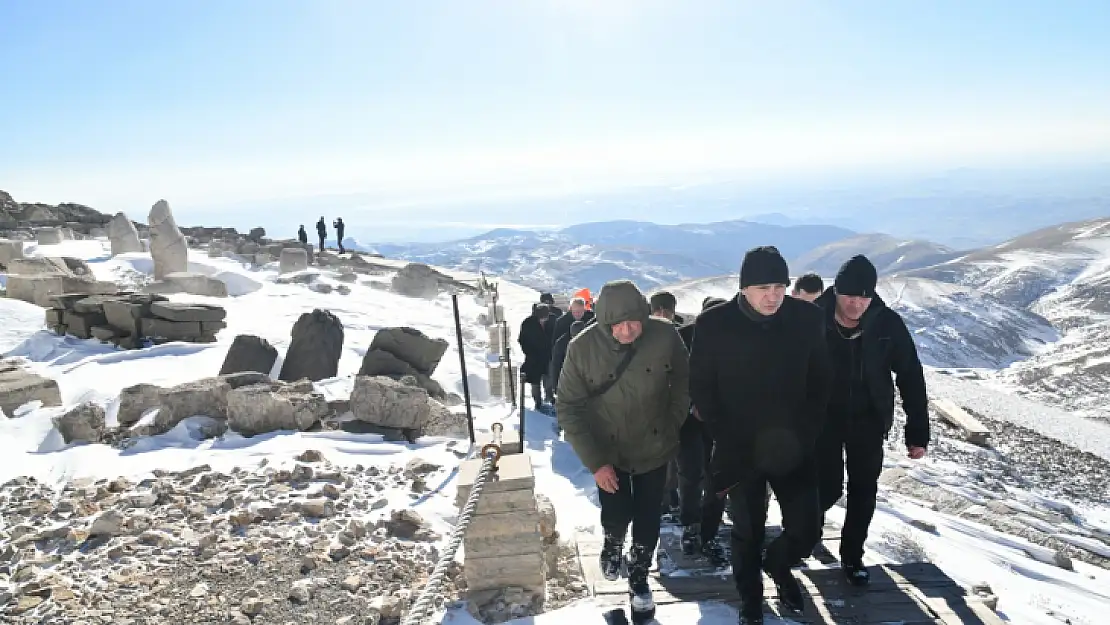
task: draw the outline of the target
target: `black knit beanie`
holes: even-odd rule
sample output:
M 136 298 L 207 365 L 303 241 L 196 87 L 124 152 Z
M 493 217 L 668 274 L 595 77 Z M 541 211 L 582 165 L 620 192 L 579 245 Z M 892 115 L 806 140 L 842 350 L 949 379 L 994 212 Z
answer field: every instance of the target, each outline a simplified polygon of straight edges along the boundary
M 789 285 L 790 281 L 787 263 L 775 246 L 762 246 L 751 249 L 745 254 L 740 273 L 740 289 L 755 285 L 776 284 Z
M 867 297 L 875 297 L 878 278 L 876 267 L 863 255 L 856 255 L 845 262 L 838 271 L 834 284 L 835 292 L 840 295 Z

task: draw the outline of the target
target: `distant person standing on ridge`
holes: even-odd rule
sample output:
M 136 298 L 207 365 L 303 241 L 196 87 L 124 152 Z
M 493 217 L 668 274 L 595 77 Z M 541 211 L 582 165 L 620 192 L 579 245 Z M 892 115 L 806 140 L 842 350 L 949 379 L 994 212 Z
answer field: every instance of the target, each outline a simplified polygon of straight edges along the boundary
M 649 303 L 631 281 L 613 281 L 603 286 L 596 303 L 596 322 L 588 325 L 571 341 L 560 378 L 557 405 L 558 420 L 568 442 L 597 482 L 604 541 L 600 556 L 600 569 L 607 580 L 617 580 L 624 560 L 627 570 L 633 622 L 642 622 L 654 615 L 654 600 L 647 580 L 661 529 L 659 509 L 666 480 L 667 464 L 678 450 L 680 428 L 688 413 L 688 354 L 672 323 L 650 316 Z M 626 534 L 631 523 L 632 541 L 626 561 L 622 554 Z
M 319 252 L 321 253 L 325 250 L 326 228 L 325 218 L 322 215 L 316 225 L 316 229 L 318 234 L 319 242 Z
M 338 218 L 333 223 L 333 227 L 335 228 L 337 237 L 337 243 L 340 254 L 346 253 L 343 244 L 345 225 L 342 218 Z
M 804 611 L 804 594 L 790 567 L 811 553 L 821 538 L 820 506 L 814 445 L 825 417 L 832 376 L 821 312 L 816 306 L 785 296 L 790 282 L 787 263 L 776 248 L 769 246 L 750 249 L 745 255 L 740 272 L 740 293 L 729 302 L 710 307 L 696 317 L 690 360 L 690 392 L 696 411 L 713 434 L 714 452 L 711 461 L 715 493 L 727 492 L 732 521 L 731 554 L 734 581 L 740 597 L 740 624 L 763 624 L 764 571 L 774 580 L 780 604 L 791 612 Z M 768 483 L 775 494 L 782 516 L 782 533 L 764 548 Z
M 915 460 L 925 457 L 930 437 L 927 390 L 922 367 L 914 341 L 901 316 L 886 305 L 876 292 L 877 270 L 864 255 L 857 255 L 845 262 L 837 273 L 834 284 L 815 301 L 825 314 L 825 334 L 835 371 L 835 379 L 824 428 L 817 442 L 817 453 L 822 510 L 828 512 L 844 493 L 845 455 L 847 472 L 847 502 L 840 546 L 841 569 L 849 582 L 857 587 L 869 584 L 869 574 L 862 561 L 865 543 L 876 505 L 877 481 L 883 468 L 884 442 L 892 427 L 895 404 L 895 384 L 890 376 L 893 372 L 907 418 L 903 435 L 908 457 Z
M 818 298 L 824 290 L 823 279 L 815 273 L 807 273 L 796 279 L 791 294 L 794 298 L 812 302 Z
M 303 224 L 299 226 L 298 235 L 298 240 L 304 245 L 308 245 L 308 238 L 307 233 Z
M 519 369 L 526 382 L 531 385 L 532 393 L 536 411 L 544 413 L 544 400 L 553 403 L 553 394 L 549 374 L 553 343 L 551 336 L 555 326 L 555 320 L 545 304 L 538 304 L 533 307 L 532 315 L 522 322 L 519 333 L 518 342 L 525 355 L 525 361 Z

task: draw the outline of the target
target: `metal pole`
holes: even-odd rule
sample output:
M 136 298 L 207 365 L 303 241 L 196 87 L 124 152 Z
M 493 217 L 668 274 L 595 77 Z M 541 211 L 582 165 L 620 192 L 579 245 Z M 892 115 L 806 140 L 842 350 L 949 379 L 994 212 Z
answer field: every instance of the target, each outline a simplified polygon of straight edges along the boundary
M 519 441 L 521 454 L 525 449 L 524 445 L 525 435 L 525 380 L 522 373 L 520 380 L 520 394 L 519 417 Z
M 474 443 L 476 439 L 474 425 L 470 396 L 467 369 L 465 359 L 465 353 L 461 327 L 457 293 L 452 293 L 452 301 L 454 318 L 460 362 L 462 382 L 470 442 Z
M 511 344 L 509 342 L 509 331 L 507 321 L 503 321 L 499 323 L 502 334 L 502 359 L 505 365 L 506 370 L 502 378 L 504 383 L 508 388 L 511 406 L 516 404 L 516 386 L 512 376 Z

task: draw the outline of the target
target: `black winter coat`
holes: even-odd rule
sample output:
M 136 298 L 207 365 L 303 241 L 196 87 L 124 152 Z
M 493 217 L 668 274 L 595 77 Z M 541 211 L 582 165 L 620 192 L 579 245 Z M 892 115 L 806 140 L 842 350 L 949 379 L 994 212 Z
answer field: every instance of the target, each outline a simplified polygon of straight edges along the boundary
M 820 309 L 807 302 L 786 297 L 777 314 L 755 320 L 741 308 L 740 293 L 730 301 L 702 312 L 694 322 L 690 361 L 690 393 L 692 402 L 716 441 L 712 459 L 712 482 L 716 492 L 728 489 L 754 474 L 782 475 L 797 467 L 805 457 L 811 455 L 825 415 L 832 375 Z
M 565 334 L 569 333 L 571 324 L 575 321 L 573 315 L 568 312 L 559 316 L 555 323 L 553 332 L 552 343 L 557 340 Z M 588 309 L 582 317 L 582 321 L 588 324 L 594 317 L 594 313 Z
M 552 355 L 550 364 L 549 373 L 551 380 L 551 387 L 557 390 L 559 377 L 565 361 L 568 346 L 571 339 L 570 331 L 557 338 L 552 349 Z
M 876 424 L 887 436 L 892 427 L 895 404 L 895 384 L 900 392 L 907 419 L 904 433 L 906 446 L 927 447 L 930 437 L 930 427 L 928 411 L 928 399 L 923 370 L 914 341 L 901 316 L 876 295 L 860 321 L 864 381 L 869 390 L 872 409 L 870 416 L 878 420 Z M 823 309 L 827 341 L 840 341 L 834 315 L 836 298 L 833 288 L 828 288 L 814 303 Z M 833 395 L 844 390 L 834 386 Z M 894 373 L 896 382 L 891 378 Z
M 539 383 L 542 376 L 548 372 L 551 359 L 553 338 L 551 334 L 555 331 L 556 319 L 550 315 L 543 325 L 533 316 L 529 316 L 521 325 L 518 341 L 525 355 L 525 361 L 520 370 L 528 383 Z

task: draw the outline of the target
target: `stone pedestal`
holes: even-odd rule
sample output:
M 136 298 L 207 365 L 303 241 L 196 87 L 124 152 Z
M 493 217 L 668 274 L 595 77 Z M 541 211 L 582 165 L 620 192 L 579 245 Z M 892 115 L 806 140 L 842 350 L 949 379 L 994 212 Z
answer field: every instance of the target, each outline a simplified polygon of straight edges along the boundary
M 513 396 L 512 385 L 516 384 L 519 377 L 519 367 L 513 366 L 511 370 L 503 363 L 499 363 L 490 367 L 488 371 L 488 377 L 490 388 L 490 394 L 492 397 L 509 398 Z
M 490 304 L 488 307 L 488 311 L 487 315 L 488 325 L 493 326 L 505 320 L 504 306 L 499 304 L 497 305 Z
M 501 325 L 487 326 L 488 335 L 489 349 L 489 353 L 499 356 L 506 348 L 506 344 L 510 344 L 511 338 L 511 331 L 506 328 L 503 330 Z M 503 338 L 505 342 L 502 342 Z
M 522 588 L 533 594 L 543 595 L 546 578 L 540 520 L 534 492 L 535 480 L 528 454 L 519 453 L 500 457 L 496 471 L 485 484 L 476 510 L 464 538 L 464 570 L 469 594 L 512 587 Z M 456 504 L 461 508 L 465 503 L 481 465 L 481 459 L 467 460 L 460 468 Z

